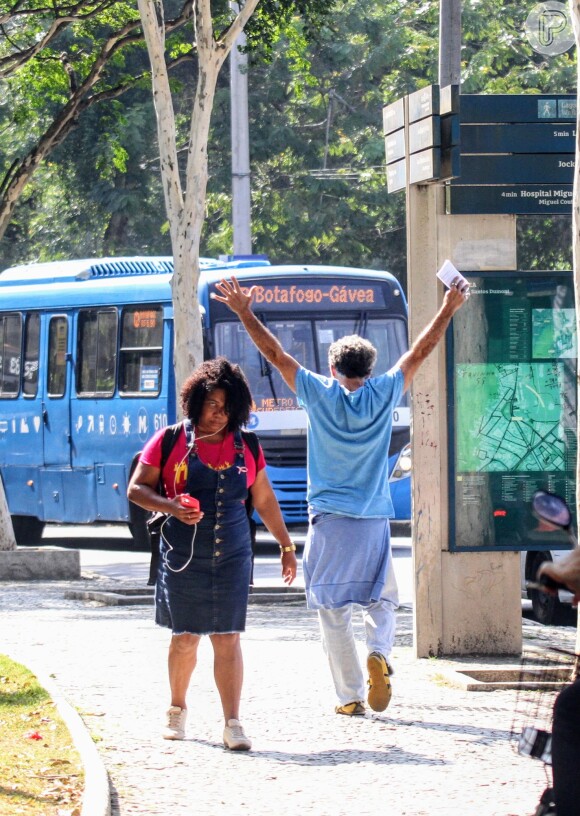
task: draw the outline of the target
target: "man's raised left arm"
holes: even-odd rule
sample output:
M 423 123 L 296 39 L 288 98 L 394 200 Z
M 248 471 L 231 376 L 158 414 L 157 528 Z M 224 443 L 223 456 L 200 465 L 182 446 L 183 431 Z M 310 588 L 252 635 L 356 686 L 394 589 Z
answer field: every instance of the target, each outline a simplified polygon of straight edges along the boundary
M 404 376 L 404 390 L 408 389 L 416 372 L 444 336 L 446 330 L 450 323 L 453 316 L 469 297 L 469 285 L 463 284 L 460 289 L 455 283 L 446 292 L 442 305 L 436 315 L 415 341 L 409 351 L 400 358 L 398 364 Z

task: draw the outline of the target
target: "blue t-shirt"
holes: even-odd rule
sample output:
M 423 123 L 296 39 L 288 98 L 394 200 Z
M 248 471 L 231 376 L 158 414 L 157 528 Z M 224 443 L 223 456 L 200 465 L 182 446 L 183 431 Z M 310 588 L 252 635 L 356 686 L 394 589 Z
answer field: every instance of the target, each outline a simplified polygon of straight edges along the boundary
M 308 413 L 308 502 L 313 511 L 334 513 L 361 518 L 390 517 L 394 515 L 388 480 L 388 453 L 391 436 L 393 411 L 400 399 L 404 383 L 403 372 L 397 367 L 383 375 L 366 380 L 363 386 L 350 393 L 333 378 L 316 374 L 301 367 L 296 374 L 296 391 L 299 405 Z

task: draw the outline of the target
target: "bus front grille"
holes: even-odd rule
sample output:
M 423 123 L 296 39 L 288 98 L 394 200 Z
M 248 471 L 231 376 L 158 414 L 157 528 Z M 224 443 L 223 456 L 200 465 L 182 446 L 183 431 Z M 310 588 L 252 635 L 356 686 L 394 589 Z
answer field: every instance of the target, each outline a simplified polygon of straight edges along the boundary
M 260 436 L 260 443 L 262 447 L 267 464 L 274 467 L 291 468 L 306 468 L 306 436 L 268 437 Z
M 304 500 L 288 500 L 280 499 L 279 502 L 280 506 L 285 522 L 290 523 L 305 523 L 308 519 L 307 503 L 304 497 Z

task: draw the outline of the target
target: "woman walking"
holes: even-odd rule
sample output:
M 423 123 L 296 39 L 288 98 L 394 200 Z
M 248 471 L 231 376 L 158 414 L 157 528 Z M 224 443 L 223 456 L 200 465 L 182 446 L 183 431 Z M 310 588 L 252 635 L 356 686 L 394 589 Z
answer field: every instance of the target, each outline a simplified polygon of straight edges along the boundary
M 161 472 L 163 428 L 145 446 L 128 488 L 129 499 L 144 508 L 168 515 L 161 529 L 161 546 L 155 598 L 157 624 L 172 629 L 168 663 L 171 698 L 164 739 L 184 740 L 187 711 L 186 693 L 196 664 L 200 636 L 209 635 L 214 653 L 214 675 L 224 714 L 223 743 L 231 750 L 250 750 L 251 744 L 240 723 L 239 713 L 243 676 L 243 661 L 239 634 L 245 630 L 252 560 L 250 528 L 245 503 L 249 490 L 255 510 L 280 545 L 283 580 L 290 585 L 296 576 L 295 547 L 284 524 L 278 503 L 267 476 L 261 447 L 255 458 L 240 430 L 248 421 L 252 400 L 248 385 L 240 368 L 222 357 L 202 363 L 185 382 L 181 391 L 181 408 L 186 420 Z M 159 493 L 160 480 L 165 496 Z

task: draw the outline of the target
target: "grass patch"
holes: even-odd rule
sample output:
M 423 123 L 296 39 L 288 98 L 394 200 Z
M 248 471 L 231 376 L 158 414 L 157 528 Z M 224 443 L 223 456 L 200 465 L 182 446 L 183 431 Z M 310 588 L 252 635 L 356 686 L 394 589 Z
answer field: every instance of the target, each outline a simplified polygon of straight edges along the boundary
M 23 666 L 0 654 L 0 816 L 17 816 L 22 813 L 31 816 L 80 816 L 84 781 L 82 762 L 68 731 L 48 693 L 41 687 L 36 677 Z
M 450 680 L 450 679 L 443 674 L 439 673 L 435 673 L 430 679 L 437 685 L 441 687 L 446 687 L 453 688 L 454 684 Z

